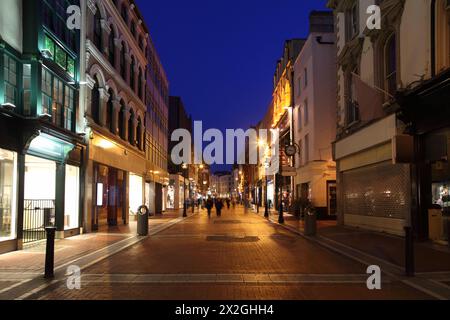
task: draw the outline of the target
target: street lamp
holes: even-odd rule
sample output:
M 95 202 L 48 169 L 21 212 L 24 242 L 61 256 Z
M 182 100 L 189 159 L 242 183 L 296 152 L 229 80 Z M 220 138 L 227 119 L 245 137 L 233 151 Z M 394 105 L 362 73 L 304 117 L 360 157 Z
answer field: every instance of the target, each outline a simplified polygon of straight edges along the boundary
M 185 163 L 183 163 L 182 166 L 183 171 L 184 185 L 184 193 L 183 210 L 183 217 L 187 217 L 187 211 L 186 213 L 187 208 L 186 197 L 186 171 L 188 175 L 188 170 L 187 172 L 188 165 Z

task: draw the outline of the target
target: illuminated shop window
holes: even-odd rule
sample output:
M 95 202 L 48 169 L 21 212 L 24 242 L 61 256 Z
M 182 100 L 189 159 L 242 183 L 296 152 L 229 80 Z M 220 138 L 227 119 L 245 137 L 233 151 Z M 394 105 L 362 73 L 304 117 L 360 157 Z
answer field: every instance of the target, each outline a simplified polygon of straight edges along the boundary
M 66 165 L 65 186 L 65 203 L 64 226 L 65 230 L 79 228 L 79 188 L 80 184 L 79 177 L 79 168 L 74 166 Z
M 16 226 L 17 210 L 16 206 L 17 198 L 17 153 L 6 150 L 0 149 L 0 242 L 13 239 L 16 237 Z

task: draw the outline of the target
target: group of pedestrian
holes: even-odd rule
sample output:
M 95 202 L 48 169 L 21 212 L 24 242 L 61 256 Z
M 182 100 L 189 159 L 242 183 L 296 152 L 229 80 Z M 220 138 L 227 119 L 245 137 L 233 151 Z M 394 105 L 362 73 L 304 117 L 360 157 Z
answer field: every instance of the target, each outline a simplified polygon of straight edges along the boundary
M 220 217 L 224 206 L 224 200 L 220 198 L 217 198 L 213 200 L 211 197 L 207 197 L 209 198 L 206 201 L 205 207 L 206 207 L 208 215 L 208 218 L 210 218 L 213 207 L 215 207 L 217 217 Z M 230 203 L 232 202 L 228 199 L 226 199 L 225 202 L 227 206 L 228 210 L 230 207 Z

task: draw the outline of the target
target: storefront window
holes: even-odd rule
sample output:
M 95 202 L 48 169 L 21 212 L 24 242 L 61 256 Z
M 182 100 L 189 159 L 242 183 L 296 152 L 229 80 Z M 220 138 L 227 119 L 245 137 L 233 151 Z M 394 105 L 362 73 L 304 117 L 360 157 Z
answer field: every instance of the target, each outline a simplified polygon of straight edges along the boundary
M 134 214 L 133 215 L 137 213 L 137 209 L 142 205 L 143 205 L 143 181 L 142 177 L 136 175 L 131 173 L 129 176 L 129 210 L 130 214 Z
M 13 239 L 16 237 L 16 219 L 17 215 L 16 211 L 17 181 L 17 157 L 16 153 L 1 149 L 0 150 L 0 242 L 3 241 Z
M 175 201 L 175 189 L 173 181 L 168 187 L 167 196 L 167 208 L 172 209 L 174 209 Z
M 70 229 L 74 229 L 79 227 L 79 168 L 77 167 L 66 165 L 65 186 L 65 205 L 64 226 L 65 230 Z

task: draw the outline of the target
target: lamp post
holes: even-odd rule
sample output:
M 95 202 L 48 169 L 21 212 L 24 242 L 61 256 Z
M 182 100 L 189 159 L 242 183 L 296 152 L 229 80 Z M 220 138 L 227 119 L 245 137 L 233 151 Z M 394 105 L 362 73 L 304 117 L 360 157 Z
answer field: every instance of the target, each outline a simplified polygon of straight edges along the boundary
M 187 211 L 186 213 L 187 208 L 186 197 L 186 173 L 188 166 L 187 164 L 183 163 L 182 166 L 183 171 L 184 185 L 184 193 L 183 210 L 183 217 L 187 217 Z

